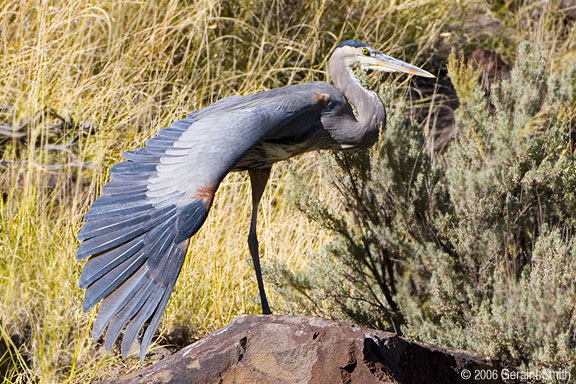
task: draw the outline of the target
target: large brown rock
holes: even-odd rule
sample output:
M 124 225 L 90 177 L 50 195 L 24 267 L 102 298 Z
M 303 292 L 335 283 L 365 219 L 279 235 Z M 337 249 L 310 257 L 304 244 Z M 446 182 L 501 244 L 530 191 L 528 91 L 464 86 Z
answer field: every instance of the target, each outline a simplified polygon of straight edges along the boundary
M 392 333 L 374 330 L 339 321 L 308 317 L 250 315 L 236 317 L 231 324 L 155 364 L 124 377 L 114 379 L 109 383 L 192 383 L 197 384 L 224 383 L 275 383 L 405 383 L 432 384 L 471 382 L 461 379 L 461 370 L 466 369 L 471 371 L 490 368 L 490 362 L 471 352 L 438 347 L 407 340 Z

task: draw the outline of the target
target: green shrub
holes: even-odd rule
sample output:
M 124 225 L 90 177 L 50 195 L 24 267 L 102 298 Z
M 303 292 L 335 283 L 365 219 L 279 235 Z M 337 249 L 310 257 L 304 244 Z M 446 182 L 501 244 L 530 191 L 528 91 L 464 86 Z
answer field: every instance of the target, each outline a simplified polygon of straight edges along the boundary
M 517 367 L 567 369 L 576 363 L 575 325 L 576 321 L 576 163 L 572 138 L 576 113 L 576 68 L 559 75 L 550 72 L 540 50 L 521 43 L 511 80 L 493 85 L 488 96 L 478 83 L 478 74 L 452 54 L 449 65 L 449 74 L 461 103 L 455 114 L 457 135 L 446 150 L 432 161 L 426 153 L 422 129 L 407 118 L 407 106 L 384 89 L 381 96 L 388 107 L 388 123 L 379 143 L 369 151 L 325 156 L 325 160 L 333 169 L 334 204 L 321 203 L 312 195 L 299 195 L 296 200 L 298 206 L 312 219 L 335 232 L 334 241 L 302 271 L 292 272 L 280 263 L 274 265 L 278 289 L 298 308 L 317 314 L 348 318 L 369 326 L 400 331 L 419 340 L 474 350 Z

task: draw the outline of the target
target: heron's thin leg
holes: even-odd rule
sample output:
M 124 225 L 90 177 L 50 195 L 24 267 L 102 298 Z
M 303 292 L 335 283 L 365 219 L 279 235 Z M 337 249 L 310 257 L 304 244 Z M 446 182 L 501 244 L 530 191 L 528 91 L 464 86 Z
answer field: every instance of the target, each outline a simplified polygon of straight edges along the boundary
M 257 228 L 257 223 L 258 207 L 270 174 L 270 168 L 266 169 L 249 170 L 252 192 L 252 212 L 250 229 L 248 239 L 249 248 L 254 264 L 261 301 L 263 314 L 271 314 L 266 296 L 261 272 L 258 249 Z

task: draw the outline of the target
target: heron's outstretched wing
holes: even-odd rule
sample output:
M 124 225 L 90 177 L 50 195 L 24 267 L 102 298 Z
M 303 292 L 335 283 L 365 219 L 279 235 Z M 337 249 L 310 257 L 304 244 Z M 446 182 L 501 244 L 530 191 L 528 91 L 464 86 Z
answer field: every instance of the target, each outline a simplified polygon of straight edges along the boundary
M 185 258 L 190 237 L 198 231 L 206 218 L 219 183 L 239 159 L 251 148 L 297 117 L 309 112 L 316 112 L 325 105 L 325 99 L 316 97 L 318 88 L 299 86 L 286 87 L 250 96 L 225 99 L 170 125 L 148 141 L 146 147 L 124 153 L 125 161 L 114 166 L 111 171 L 111 181 L 103 187 L 103 196 L 96 200 L 85 217 L 86 223 L 78 235 L 82 242 L 76 255 L 77 259 L 90 258 L 84 267 L 80 279 L 80 288 L 86 288 L 83 306 L 85 312 L 102 300 L 92 335 L 97 340 L 108 327 L 104 344 L 109 350 L 125 327 L 125 332 L 121 348 L 125 358 L 141 330 L 148 324 L 143 335 L 140 354 L 143 359 L 166 306 Z

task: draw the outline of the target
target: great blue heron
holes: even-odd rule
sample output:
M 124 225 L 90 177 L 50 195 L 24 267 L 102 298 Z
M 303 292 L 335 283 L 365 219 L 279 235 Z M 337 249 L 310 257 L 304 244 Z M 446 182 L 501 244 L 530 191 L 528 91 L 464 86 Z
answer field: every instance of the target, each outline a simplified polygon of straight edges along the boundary
M 248 170 L 252 189 L 252 213 L 248 242 L 255 269 L 263 313 L 271 313 L 265 293 L 260 267 L 256 230 L 258 206 L 273 164 L 305 152 L 324 149 L 337 150 L 364 148 L 374 144 L 385 121 L 385 110 L 377 94 L 362 87 L 352 71 L 356 65 L 371 70 L 404 72 L 426 77 L 435 77 L 429 72 L 388 56 L 359 41 L 348 40 L 335 47 L 328 62 L 328 72 L 334 85 L 324 82 L 310 82 L 243 96 L 228 97 L 175 122 L 148 141 L 146 147 L 123 153 L 125 160 L 111 168 L 111 180 L 103 188 L 103 196 L 94 202 L 85 217 L 86 223 L 77 236 L 82 242 L 76 255 L 79 260 L 90 256 L 81 274 L 79 286 L 86 289 L 83 305 L 85 313 L 102 300 L 92 333 L 96 341 L 108 327 L 104 345 L 109 350 L 125 328 L 121 351 L 125 359 L 139 332 L 144 328 L 140 350 L 143 359 L 166 306 L 186 256 L 189 240 L 201 227 L 207 216 L 218 186 L 229 171 Z

